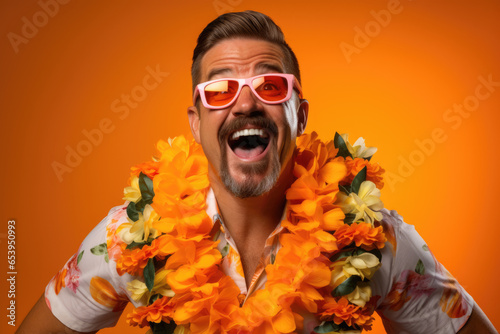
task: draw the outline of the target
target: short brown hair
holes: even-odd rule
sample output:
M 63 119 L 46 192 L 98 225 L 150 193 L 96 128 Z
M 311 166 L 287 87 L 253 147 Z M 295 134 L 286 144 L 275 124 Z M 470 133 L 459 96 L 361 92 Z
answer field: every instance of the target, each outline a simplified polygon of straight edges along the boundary
M 293 51 L 286 42 L 282 31 L 269 16 L 255 11 L 245 11 L 241 12 L 233 12 L 224 14 L 208 24 L 198 37 L 197 44 L 193 53 L 191 73 L 192 77 L 192 84 L 193 92 L 200 79 L 200 68 L 201 60 L 205 53 L 219 42 L 223 40 L 238 37 L 242 37 L 253 38 L 270 42 L 280 46 L 285 57 L 284 62 L 285 70 L 295 76 L 299 82 L 301 81 L 298 61 Z

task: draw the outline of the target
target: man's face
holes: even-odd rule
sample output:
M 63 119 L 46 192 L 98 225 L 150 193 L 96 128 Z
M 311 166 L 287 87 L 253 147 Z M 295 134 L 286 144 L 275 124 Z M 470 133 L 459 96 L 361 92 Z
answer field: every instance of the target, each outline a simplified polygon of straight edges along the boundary
M 286 103 L 270 105 L 262 102 L 255 96 L 248 86 L 244 86 L 235 102 L 225 109 L 211 110 L 198 103 L 199 110 L 195 107 L 189 107 L 188 112 L 192 131 L 197 142 L 201 143 L 210 165 L 209 173 L 211 177 L 218 176 L 228 190 L 239 198 L 258 196 L 270 190 L 279 178 L 282 170 L 292 157 L 295 146 L 295 139 L 305 124 L 306 114 L 302 115 L 299 106 L 299 101 L 295 93 Z M 266 73 L 284 73 L 283 52 L 279 46 L 265 41 L 242 38 L 237 38 L 221 41 L 208 51 L 201 60 L 201 82 L 222 78 L 247 78 Z

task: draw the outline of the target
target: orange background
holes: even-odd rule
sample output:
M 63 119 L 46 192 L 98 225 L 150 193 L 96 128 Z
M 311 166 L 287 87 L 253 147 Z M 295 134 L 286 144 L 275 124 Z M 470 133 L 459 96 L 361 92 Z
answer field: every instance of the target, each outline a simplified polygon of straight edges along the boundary
M 10 1 L 1 3 L 1 100 L 3 157 L 1 167 L 5 188 L 2 197 L 1 253 L 0 268 L 6 274 L 7 220 L 15 218 L 17 243 L 16 320 L 19 325 L 50 279 L 76 250 L 85 236 L 113 206 L 121 204 L 130 166 L 151 158 L 156 140 L 188 132 L 186 109 L 191 100 L 190 61 L 197 37 L 205 25 L 223 11 L 253 9 L 267 13 L 281 26 L 300 61 L 304 91 L 311 104 L 308 131 L 316 130 L 324 140 L 333 137 L 334 132 L 349 132 L 351 141 L 362 135 L 370 146 L 380 147 L 374 159 L 392 173 L 393 179 L 382 191 L 386 208 L 398 210 L 408 223 L 415 225 L 437 257 L 472 295 L 496 326 L 500 328 L 499 290 L 497 286 L 500 262 L 496 256 L 500 229 L 498 222 L 498 163 L 500 87 L 496 87 L 467 118 L 446 122 L 444 118 L 448 109 L 475 94 L 479 76 L 500 82 L 500 4 L 497 0 L 459 1 L 401 0 L 398 12 L 385 27 L 375 24 L 372 12 L 388 9 L 388 0 L 366 1 L 261 1 L 239 0 L 175 1 L 69 1 L 44 23 L 37 1 Z M 96 129 L 104 118 L 113 128 L 75 167 L 58 178 L 53 168 L 54 161 L 66 165 L 67 146 L 74 149 L 86 139 L 82 131 Z M 124 94 L 139 93 L 148 66 L 170 74 L 126 115 L 115 112 L 111 105 Z M 34 15 L 41 27 L 15 49 L 7 36 L 23 34 L 24 17 L 32 23 Z M 342 42 L 355 46 L 356 27 L 373 35 L 347 60 L 340 48 Z M 427 142 L 435 128 L 441 128 L 447 139 L 420 154 L 415 140 Z M 129 329 L 122 318 L 118 326 L 102 333 L 141 333 L 145 330 Z M 401 161 L 410 159 L 417 164 L 413 171 L 400 175 Z M 5 311 L 8 304 L 5 280 L 1 283 L 0 308 Z M 14 332 L 2 314 L 1 333 Z M 384 333 L 379 321 L 372 332 Z

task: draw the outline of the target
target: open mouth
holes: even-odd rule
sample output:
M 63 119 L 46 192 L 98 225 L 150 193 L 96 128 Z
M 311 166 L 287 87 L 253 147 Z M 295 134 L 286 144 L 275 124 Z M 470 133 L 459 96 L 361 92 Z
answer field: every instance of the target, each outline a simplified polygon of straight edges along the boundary
M 257 129 L 245 129 L 239 130 L 231 134 L 229 137 L 228 143 L 231 149 L 239 158 L 247 160 L 251 160 L 258 157 L 260 155 L 265 152 L 268 146 L 270 139 L 268 132 L 262 129 Z

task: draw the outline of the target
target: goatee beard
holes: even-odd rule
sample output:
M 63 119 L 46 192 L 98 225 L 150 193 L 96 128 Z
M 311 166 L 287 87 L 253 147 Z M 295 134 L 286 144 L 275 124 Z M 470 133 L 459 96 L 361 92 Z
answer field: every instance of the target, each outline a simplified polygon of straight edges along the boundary
M 219 132 L 219 143 L 221 147 L 221 159 L 219 175 L 227 190 L 231 192 L 234 196 L 241 198 L 255 197 L 260 196 L 273 188 L 279 177 L 281 170 L 281 165 L 277 148 L 277 138 L 278 130 L 276 124 L 267 118 L 260 116 L 254 117 L 245 117 L 237 118 L 233 121 L 222 127 Z M 251 125 L 265 129 L 272 134 L 272 139 L 268 144 L 268 148 L 267 157 L 258 162 L 247 165 L 243 164 L 237 167 L 245 174 L 245 179 L 241 182 L 236 181 L 231 175 L 229 169 L 227 155 L 228 146 L 227 141 L 230 134 L 246 125 Z M 259 178 L 255 179 L 255 176 L 259 176 L 267 172 L 264 178 L 260 180 Z

